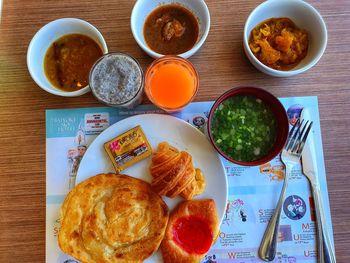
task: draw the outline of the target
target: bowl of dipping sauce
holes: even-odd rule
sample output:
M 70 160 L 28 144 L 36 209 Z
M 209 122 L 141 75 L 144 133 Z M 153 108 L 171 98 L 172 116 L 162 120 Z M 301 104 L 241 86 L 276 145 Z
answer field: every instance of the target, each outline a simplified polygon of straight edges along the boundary
M 286 77 L 295 75 L 306 71 L 315 65 L 321 58 L 327 46 L 327 29 L 324 21 L 318 11 L 307 2 L 300 0 L 270 0 L 262 3 L 253 10 L 246 21 L 244 29 L 243 43 L 245 52 L 249 60 L 257 69 L 266 74 L 276 77 Z
M 270 93 L 260 88 L 248 87 L 241 87 L 229 90 L 218 98 L 215 102 L 210 111 L 208 119 L 208 133 L 210 140 L 217 151 L 225 158 L 233 163 L 246 166 L 254 166 L 263 164 L 274 158 L 283 148 L 287 140 L 289 128 L 288 119 L 285 109 L 278 99 Z
M 78 96 L 86 93 L 90 91 L 88 84 L 89 73 L 92 66 L 103 54 L 108 52 L 106 43 L 100 32 L 92 25 L 86 21 L 74 18 L 63 18 L 48 23 L 37 32 L 31 41 L 27 53 L 27 64 L 29 72 L 34 81 L 44 90 L 55 95 L 70 97 Z
M 154 61 L 147 69 L 145 75 L 145 92 L 150 101 L 158 107 L 168 112 L 176 112 L 181 110 L 193 100 L 197 92 L 199 84 L 199 78 L 197 72 L 192 64 L 186 59 L 176 56 L 172 56 L 168 55 L 160 58 Z
M 131 29 L 134 37 L 139 46 L 149 55 L 154 58 L 158 58 L 164 55 L 177 55 L 187 59 L 200 49 L 207 37 L 210 29 L 210 16 L 208 8 L 204 0 L 189 1 L 187 0 L 151 0 L 138 0 L 135 4 L 131 16 Z
M 120 53 L 108 53 L 99 59 L 93 66 L 90 72 L 89 79 L 89 84 L 93 94 L 99 101 L 109 106 L 125 108 L 133 108 L 141 103 L 144 85 L 144 77 L 142 69 L 137 60 L 128 54 Z

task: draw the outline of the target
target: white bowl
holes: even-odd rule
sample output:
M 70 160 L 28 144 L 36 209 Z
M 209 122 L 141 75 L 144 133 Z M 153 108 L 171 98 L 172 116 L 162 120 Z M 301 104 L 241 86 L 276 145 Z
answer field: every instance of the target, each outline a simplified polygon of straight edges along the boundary
M 55 20 L 47 24 L 38 31 L 30 42 L 27 52 L 27 67 L 32 78 L 37 84 L 39 86 L 46 91 L 55 95 L 70 97 L 79 96 L 90 91 L 90 89 L 88 85 L 79 90 L 71 92 L 66 92 L 58 89 L 51 84 L 47 78 L 44 71 L 44 58 L 47 50 L 53 42 L 62 36 L 67 34 L 78 33 L 88 36 L 96 42 L 102 49 L 103 53 L 107 53 L 108 51 L 106 43 L 102 35 L 96 28 L 86 21 L 74 18 L 63 18 L 61 19 Z
M 210 28 L 210 15 L 209 10 L 204 0 L 139 0 L 135 4 L 131 16 L 131 27 L 132 33 L 136 41 L 141 48 L 150 56 L 154 58 L 159 58 L 165 54 L 160 54 L 150 49 L 145 41 L 143 31 L 145 21 L 148 15 L 155 9 L 161 5 L 174 3 L 179 4 L 183 6 L 189 10 L 195 15 L 198 20 L 199 24 L 199 34 L 198 39 L 194 47 L 188 51 L 184 53 L 178 55 L 184 58 L 188 58 L 198 51 L 205 41 L 208 35 Z
M 248 58 L 253 65 L 262 72 L 275 77 L 286 77 L 295 75 L 304 72 L 314 66 L 319 60 L 325 51 L 327 44 L 327 29 L 324 21 L 316 9 L 306 2 L 299 0 L 269 0 L 261 4 L 254 9 L 249 16 L 246 22 L 244 30 L 244 49 Z M 250 49 L 248 43 L 251 31 L 256 26 L 265 20 L 272 18 L 278 18 L 281 17 L 285 17 L 289 18 L 301 29 L 307 30 L 309 37 L 309 45 L 307 55 L 295 68 L 287 71 L 276 70 L 269 67 L 260 62 L 254 55 Z

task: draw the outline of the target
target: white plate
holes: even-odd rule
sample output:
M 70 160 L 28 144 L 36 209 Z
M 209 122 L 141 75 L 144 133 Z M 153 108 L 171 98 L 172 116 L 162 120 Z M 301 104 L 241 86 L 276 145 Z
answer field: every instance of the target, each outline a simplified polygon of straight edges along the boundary
M 204 193 L 193 199 L 201 199 L 210 198 L 214 199 L 216 204 L 220 221 L 221 222 L 225 213 L 227 197 L 227 181 L 224 168 L 219 156 L 207 138 L 199 130 L 182 120 L 168 115 L 152 114 L 143 114 L 130 117 L 120 121 L 111 126 L 99 135 L 88 148 L 80 164 L 77 176 L 77 183 L 97 174 L 102 173 L 115 172 L 114 168 L 108 156 L 103 147 L 104 143 L 140 124 L 154 151 L 157 149 L 157 145 L 162 141 L 166 141 L 180 150 L 188 151 L 192 155 L 194 166 L 201 169 L 206 179 L 206 188 Z M 122 171 L 122 173 L 151 182 L 152 178 L 149 172 L 150 158 L 146 159 Z M 172 199 L 163 197 L 170 210 L 183 199 L 179 197 Z M 152 257 L 148 258 L 145 262 L 162 262 L 160 252 L 156 252 Z

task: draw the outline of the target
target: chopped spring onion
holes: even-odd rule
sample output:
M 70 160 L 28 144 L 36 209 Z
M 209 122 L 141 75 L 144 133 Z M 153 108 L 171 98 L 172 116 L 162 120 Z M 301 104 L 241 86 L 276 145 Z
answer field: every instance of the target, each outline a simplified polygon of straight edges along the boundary
M 213 115 L 211 130 L 214 140 L 219 148 L 228 156 L 233 159 L 238 161 L 249 162 L 259 159 L 268 154 L 275 142 L 276 138 L 277 125 L 275 116 L 269 106 L 265 104 L 262 100 L 253 96 L 244 95 L 240 95 L 229 98 L 218 106 Z

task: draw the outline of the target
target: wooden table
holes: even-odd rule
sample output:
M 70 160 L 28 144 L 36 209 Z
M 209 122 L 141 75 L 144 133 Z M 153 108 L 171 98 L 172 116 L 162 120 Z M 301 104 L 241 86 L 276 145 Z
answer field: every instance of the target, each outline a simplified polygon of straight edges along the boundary
M 55 19 L 65 17 L 77 17 L 88 21 L 100 29 L 106 40 L 110 51 L 126 52 L 136 57 L 144 68 L 152 61 L 137 45 L 131 33 L 129 20 L 134 1 L 126 0 L 81 1 L 63 0 L 58 1 L 12 0 L 4 0 L 0 36 L 0 205 L 0 262 L 44 262 L 45 254 L 45 109 L 102 106 L 89 94 L 74 98 L 65 98 L 52 95 L 40 89 L 32 80 L 28 73 L 26 65 L 26 53 L 29 42 L 37 30 L 45 24 Z M 328 27 L 329 39 L 327 50 L 318 64 L 307 72 L 294 77 L 278 79 L 270 77 L 256 70 L 245 57 L 242 46 L 242 39 L 244 23 L 251 10 L 261 2 L 256 0 L 207 0 L 212 19 L 211 31 L 203 47 L 191 60 L 199 72 L 201 84 L 196 101 L 213 100 L 231 87 L 249 85 L 261 87 L 280 97 L 312 95 L 318 96 L 319 102 L 324 151 L 332 213 L 337 260 L 341 262 L 350 262 L 350 198 L 350 154 L 350 137 L 349 133 L 350 121 L 350 75 L 349 71 L 350 53 L 350 0 L 326 1 L 310 1 L 322 14 Z

